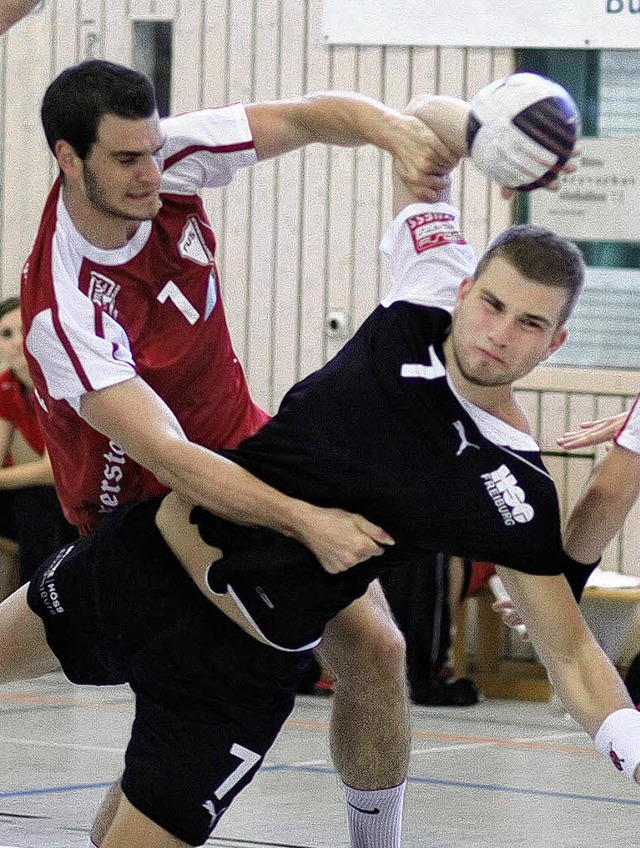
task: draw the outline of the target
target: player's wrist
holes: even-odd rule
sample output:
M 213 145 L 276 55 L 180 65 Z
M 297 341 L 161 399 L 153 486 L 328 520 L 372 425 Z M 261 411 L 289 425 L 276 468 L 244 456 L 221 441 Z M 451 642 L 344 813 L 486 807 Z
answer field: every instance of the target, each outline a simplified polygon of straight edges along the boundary
M 620 771 L 631 781 L 640 782 L 640 712 L 631 708 L 624 708 L 611 713 L 602 723 L 594 738 L 594 743 L 597 749 L 612 762 L 616 769 Z

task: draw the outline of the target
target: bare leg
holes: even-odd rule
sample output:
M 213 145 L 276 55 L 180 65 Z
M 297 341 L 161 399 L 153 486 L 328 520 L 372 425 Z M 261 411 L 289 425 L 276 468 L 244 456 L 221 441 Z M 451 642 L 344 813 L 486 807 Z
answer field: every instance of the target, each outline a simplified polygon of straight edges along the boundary
M 402 813 L 410 746 L 409 707 L 404 639 L 393 621 L 380 586 L 375 582 L 365 595 L 345 610 L 329 624 L 321 645 L 321 655 L 337 677 L 331 724 L 331 747 L 334 763 L 343 780 L 351 848 L 400 848 Z
M 376 581 L 364 597 L 357 600 L 329 623 L 320 646 L 320 655 L 335 675 L 336 685 L 331 722 L 331 751 L 334 763 L 344 782 L 358 789 L 373 790 L 397 786 L 405 780 L 408 768 L 410 745 L 409 712 L 403 637 L 393 621 L 380 586 Z
M 19 577 L 19 561 L 18 554 L 4 549 L 0 542 L 0 601 L 2 601 L 10 596 L 18 587 L 20 582 Z
M 41 619 L 29 608 L 26 598 L 28 586 L 24 585 L 0 604 L 0 683 L 4 683 L 37 677 L 60 668 L 57 659 L 47 644 L 44 626 Z
M 122 793 L 112 822 L 103 840 L 97 843 L 102 848 L 145 848 L 188 848 L 188 844 L 178 839 L 156 824 L 131 805 Z
M 114 819 L 119 807 L 122 798 L 124 797 L 120 786 L 120 781 L 113 783 L 103 800 L 94 820 L 91 832 L 91 840 L 95 846 L 99 846 L 103 845 L 107 833 Z

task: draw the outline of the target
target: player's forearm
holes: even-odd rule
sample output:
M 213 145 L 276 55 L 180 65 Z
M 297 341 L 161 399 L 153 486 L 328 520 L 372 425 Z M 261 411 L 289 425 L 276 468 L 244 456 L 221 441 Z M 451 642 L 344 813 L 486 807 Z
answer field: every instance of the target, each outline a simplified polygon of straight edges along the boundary
M 35 7 L 37 0 L 0 0 L 0 34 L 4 33 Z
M 585 491 L 573 509 L 566 523 L 564 534 L 564 547 L 568 554 L 580 562 L 591 563 L 598 559 L 607 545 L 620 529 L 640 491 L 640 456 L 615 446 L 595 469 Z
M 0 468 L 0 489 L 4 490 L 24 488 L 34 486 L 54 486 L 54 479 L 50 463 L 47 458 L 39 461 L 30 462 L 5 468 Z
M 166 444 L 151 453 L 133 458 L 149 467 L 160 481 L 192 502 L 200 504 L 219 516 L 243 525 L 262 525 L 288 536 L 299 538 L 307 519 L 308 505 L 283 494 L 264 483 L 238 465 L 193 443 L 177 438 L 167 440 Z
M 571 653 L 547 656 L 541 653 L 541 658 L 565 707 L 593 738 L 607 716 L 619 709 L 633 708 L 632 702 L 621 678 L 593 636 L 586 628 L 577 650 Z

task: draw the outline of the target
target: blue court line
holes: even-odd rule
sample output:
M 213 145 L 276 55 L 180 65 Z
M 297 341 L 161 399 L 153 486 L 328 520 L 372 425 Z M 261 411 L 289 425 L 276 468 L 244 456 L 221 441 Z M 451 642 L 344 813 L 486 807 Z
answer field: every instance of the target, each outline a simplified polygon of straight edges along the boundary
M 574 800 L 616 804 L 628 806 L 640 806 L 640 800 L 585 795 L 555 791 L 513 787 L 495 784 L 486 784 L 428 778 L 413 777 L 409 776 L 408 783 L 423 784 L 463 789 L 472 789 L 521 795 L 558 798 Z M 335 774 L 334 769 L 308 766 L 274 765 L 272 766 L 264 766 L 260 771 L 291 771 L 314 772 L 325 774 Z
M 35 795 L 52 794 L 78 791 L 96 789 L 102 789 L 110 787 L 114 781 L 109 782 L 92 784 L 84 784 L 45 788 L 8 792 L 0 793 L 0 800 L 12 798 L 31 796 Z
M 422 784 L 461 789 L 471 789 L 520 795 L 555 798 L 630 806 L 640 806 L 640 800 L 584 795 L 573 793 L 490 784 L 476 783 L 429 778 L 409 777 L 408 783 Z M 6 792 L 0 794 L 0 800 L 30 796 L 109 788 L 114 781 L 104 783 L 84 784 Z M 288 771 L 327 774 L 336 774 L 335 769 L 312 766 L 295 766 L 284 764 L 275 764 L 261 767 L 260 772 L 281 772 Z

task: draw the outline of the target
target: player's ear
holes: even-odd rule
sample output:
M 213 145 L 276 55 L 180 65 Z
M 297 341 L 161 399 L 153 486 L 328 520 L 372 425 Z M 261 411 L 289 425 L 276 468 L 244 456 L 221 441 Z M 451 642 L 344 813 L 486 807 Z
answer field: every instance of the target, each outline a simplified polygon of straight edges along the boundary
M 568 335 L 566 327 L 560 326 L 555 332 L 550 345 L 545 352 L 541 361 L 545 360 L 548 358 L 564 344 Z
M 464 300 L 471 289 L 475 281 L 473 277 L 465 277 L 462 281 L 459 287 L 457 296 L 456 305 L 460 303 Z
M 67 178 L 72 179 L 77 178 L 82 172 L 82 161 L 77 154 L 73 147 L 66 141 L 61 139 L 56 142 L 54 151 L 56 159 L 61 170 Z

